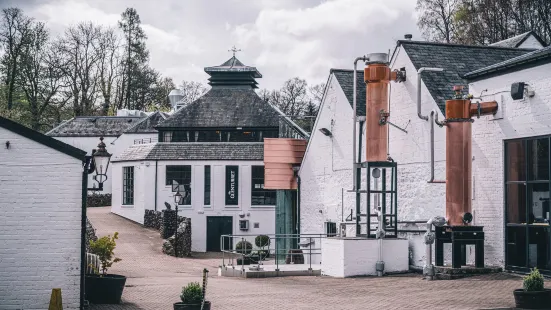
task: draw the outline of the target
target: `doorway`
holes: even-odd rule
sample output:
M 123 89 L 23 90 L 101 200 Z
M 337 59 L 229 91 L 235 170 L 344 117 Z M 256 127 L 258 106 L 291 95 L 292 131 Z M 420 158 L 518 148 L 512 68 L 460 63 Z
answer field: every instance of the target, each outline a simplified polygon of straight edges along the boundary
M 221 251 L 221 235 L 229 235 L 233 234 L 233 217 L 229 216 L 207 216 L 207 240 L 206 251 L 219 252 Z M 224 242 L 224 246 L 225 250 L 230 250 L 233 248 L 231 240 L 232 239 L 226 238 Z

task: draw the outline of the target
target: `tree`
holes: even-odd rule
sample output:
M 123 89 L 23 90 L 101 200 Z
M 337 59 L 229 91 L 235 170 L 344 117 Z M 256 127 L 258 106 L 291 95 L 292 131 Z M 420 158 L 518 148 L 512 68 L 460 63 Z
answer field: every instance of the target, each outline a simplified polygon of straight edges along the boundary
M 182 98 L 181 102 L 185 105 L 189 104 L 196 100 L 208 91 L 208 89 L 203 83 L 192 81 L 184 81 L 180 84 L 179 89 L 183 98 Z
M 134 8 L 128 8 L 121 14 L 121 19 L 118 24 L 124 35 L 124 46 L 125 52 L 124 59 L 124 65 L 122 71 L 122 76 L 119 99 L 123 106 L 129 109 L 134 108 L 135 103 L 131 100 L 141 96 L 134 94 L 139 86 L 143 86 L 143 81 L 137 81 L 136 77 L 140 75 L 143 77 L 149 77 L 147 70 L 146 65 L 148 61 L 149 55 L 145 45 L 145 41 L 147 37 L 141 26 L 140 18 L 137 12 Z
M 113 104 L 112 101 L 116 87 L 116 80 L 120 74 L 120 62 L 121 60 L 120 45 L 119 39 L 113 28 L 108 28 L 99 32 L 98 46 L 99 60 L 98 64 L 99 76 L 99 85 L 103 99 L 102 110 L 102 115 L 108 115 L 109 110 Z
M 420 13 L 417 24 L 427 39 L 449 43 L 453 40 L 455 28 L 454 27 L 453 19 L 457 11 L 460 0 L 417 0 L 417 9 Z
M 42 123 L 44 113 L 48 107 L 59 102 L 57 96 L 62 85 L 62 72 L 59 65 L 60 59 L 50 44 L 48 31 L 43 23 L 36 23 L 31 27 L 30 38 L 30 44 L 26 44 L 21 55 L 21 63 L 20 74 L 18 77 L 18 83 L 24 92 L 30 114 L 30 126 L 32 129 L 39 130 L 43 127 L 49 125 Z
M 2 10 L 2 19 L 0 27 L 0 42 L 5 53 L 2 59 L 3 70 L 5 73 L 4 83 L 6 87 L 4 87 L 8 110 L 12 109 L 16 84 L 16 80 L 19 73 L 19 64 L 21 55 L 24 48 L 30 41 L 32 19 L 24 15 L 21 9 L 17 8 L 8 8 Z

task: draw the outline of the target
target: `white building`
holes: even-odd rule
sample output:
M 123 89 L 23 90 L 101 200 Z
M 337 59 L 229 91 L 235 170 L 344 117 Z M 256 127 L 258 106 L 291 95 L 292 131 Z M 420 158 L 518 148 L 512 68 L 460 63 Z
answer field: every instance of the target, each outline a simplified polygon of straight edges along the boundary
M 4 118 L 0 117 L 0 303 L 0 309 L 48 309 L 52 288 L 61 288 L 64 309 L 81 309 L 81 286 L 83 278 L 81 264 L 84 248 L 82 236 L 83 214 L 83 163 L 85 152 Z
M 139 223 L 143 223 L 145 210 L 165 210 L 165 202 L 174 205 L 173 180 L 185 186 L 185 199 L 179 206 L 179 215 L 192 219 L 192 251 L 220 251 L 220 236 L 224 234 L 244 235 L 275 234 L 275 217 L 276 191 L 264 189 L 264 138 L 278 137 L 280 114 L 255 93 L 256 79 L 262 76 L 254 67 L 248 67 L 233 57 L 220 66 L 208 67 L 204 69 L 210 76 L 209 83 L 212 87 L 207 93 L 192 103 L 182 108 L 155 127 L 159 132 L 159 142 L 132 146 L 112 160 L 113 186 L 112 212 Z M 240 226 L 240 221 L 248 222 L 248 227 Z
M 526 224 L 528 216 L 520 216 L 513 212 L 528 213 L 526 206 L 532 204 L 537 221 L 549 223 L 549 216 L 543 211 L 548 210 L 549 177 L 545 174 L 537 181 L 545 185 L 527 185 L 532 195 L 527 194 L 519 188 L 517 192 L 509 191 L 505 194 L 504 166 L 505 146 L 516 145 L 518 154 L 521 145 L 532 145 L 537 142 L 541 157 L 537 163 L 549 161 L 548 138 L 519 142 L 510 140 L 550 135 L 551 116 L 548 112 L 551 104 L 551 95 L 546 86 L 551 78 L 549 48 L 542 49 L 541 40 L 531 32 L 490 46 L 469 46 L 400 40 L 390 60 L 391 70 L 405 69 L 407 78 L 406 82 L 392 84 L 390 94 L 390 121 L 408 132 L 389 127 L 389 154 L 398 164 L 398 218 L 401 230 L 423 231 L 426 225 L 415 225 L 415 221 L 423 222 L 436 215 L 445 216 L 445 184 L 437 182 L 445 179 L 445 130 L 435 125 L 435 172 L 432 181 L 430 168 L 431 112 L 442 121 L 446 99 L 451 99 L 453 85 L 464 85 L 467 92 L 485 101 L 496 100 L 500 106 L 496 116 L 484 116 L 473 121 L 473 203 L 474 224 L 484 226 L 486 264 L 522 270 L 536 265 L 547 272 L 551 271 L 551 247 L 549 225 L 543 224 L 534 228 Z M 353 70 L 331 70 L 320 111 L 300 170 L 301 186 L 301 233 L 324 233 L 327 222 L 338 223 L 345 222 L 350 213 L 355 217 L 355 196 L 346 191 L 352 189 L 352 114 Z M 421 267 L 424 263 L 425 246 L 422 233 L 399 234 L 410 239 L 410 264 Z M 535 96 L 517 100 L 511 99 L 511 87 L 513 82 L 526 82 L 528 89 L 535 91 Z M 416 103 L 418 70 L 423 67 L 443 68 L 443 72 L 422 72 L 421 94 L 422 102 L 420 114 L 429 120 L 419 119 Z M 365 115 L 365 85 L 362 71 L 358 71 L 358 116 Z M 511 210 L 506 214 L 515 214 L 516 218 L 505 218 L 507 204 Z M 514 251 L 521 254 L 505 256 Z M 533 155 L 535 151 L 522 150 Z M 527 163 L 516 159 L 519 165 Z M 518 183 L 531 181 L 517 179 Z M 540 166 L 547 171 L 550 166 Z M 527 236 L 534 240 L 527 243 Z

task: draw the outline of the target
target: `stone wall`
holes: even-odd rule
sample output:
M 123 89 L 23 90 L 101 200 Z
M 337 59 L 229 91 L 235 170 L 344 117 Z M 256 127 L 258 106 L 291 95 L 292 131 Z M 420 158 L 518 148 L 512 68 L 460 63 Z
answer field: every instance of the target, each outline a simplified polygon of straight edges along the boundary
M 163 253 L 171 256 L 182 257 L 191 257 L 191 219 L 187 218 L 179 217 L 179 225 L 177 230 L 176 239 L 174 235 L 170 237 L 164 241 L 162 249 Z M 175 251 L 175 246 L 176 248 L 176 254 Z
M 111 206 L 112 196 L 112 194 L 98 194 L 94 193 L 92 194 L 87 196 L 87 207 L 98 207 Z
M 89 252 L 90 246 L 90 241 L 97 241 L 96 231 L 89 219 L 87 217 L 86 222 L 86 233 L 85 240 L 86 252 Z
M 145 209 L 144 222 L 144 227 L 149 228 L 153 228 L 159 230 L 160 230 L 162 221 L 162 213 L 161 211 L 149 210 Z

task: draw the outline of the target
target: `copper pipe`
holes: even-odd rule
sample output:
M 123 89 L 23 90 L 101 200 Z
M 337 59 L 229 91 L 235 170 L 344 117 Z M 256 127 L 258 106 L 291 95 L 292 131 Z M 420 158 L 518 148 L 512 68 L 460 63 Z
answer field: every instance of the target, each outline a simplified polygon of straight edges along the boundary
M 381 111 L 388 111 L 388 91 L 391 74 L 390 69 L 387 64 L 374 63 L 368 65 L 364 71 L 364 79 L 367 84 L 366 105 L 366 161 L 386 161 L 388 152 L 387 138 L 388 134 L 388 126 L 383 126 L 379 123 Z
M 491 102 L 486 102 L 472 103 L 470 106 L 470 115 L 471 117 L 476 116 L 489 115 L 494 114 L 496 113 L 498 109 L 498 105 L 496 101 L 489 101 Z

